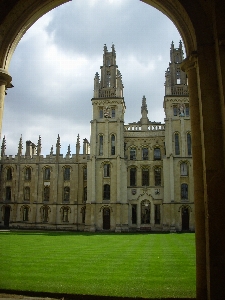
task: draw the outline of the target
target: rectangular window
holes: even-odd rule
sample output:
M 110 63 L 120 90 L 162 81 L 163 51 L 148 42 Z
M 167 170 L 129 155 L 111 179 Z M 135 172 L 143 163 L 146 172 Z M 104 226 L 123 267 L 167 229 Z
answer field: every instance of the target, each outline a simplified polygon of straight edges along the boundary
M 104 164 L 104 177 L 110 177 L 110 164 Z
M 189 105 L 186 105 L 185 110 L 185 114 L 188 118 L 189 116 Z
M 99 155 L 103 155 L 103 135 L 100 135 L 99 138 Z
M 112 108 L 111 111 L 111 117 L 114 118 L 115 118 L 115 108 Z
M 188 198 L 188 184 L 184 184 L 186 183 L 182 184 L 181 185 L 181 199 L 183 200 L 187 200 Z
M 142 168 L 142 186 L 149 186 L 149 169 L 144 168 L 143 170 Z
M 173 107 L 173 115 L 176 116 L 178 115 L 178 108 L 175 104 Z
M 103 108 L 99 108 L 99 118 L 103 118 Z
M 11 187 L 7 186 L 6 189 L 6 200 L 10 201 L 11 199 Z
M 136 149 L 130 149 L 130 160 L 136 160 Z
M 30 187 L 25 187 L 24 190 L 24 200 L 26 201 L 30 201 Z
M 155 207 L 155 224 L 160 224 L 160 204 L 156 204 Z
M 64 170 L 64 181 L 69 181 L 70 179 L 70 167 L 65 167 Z
M 132 224 L 137 224 L 137 205 L 136 204 L 132 204 Z
M 161 186 L 161 168 L 155 168 L 154 172 L 155 180 L 155 186 Z
M 106 184 L 105 184 L 103 188 L 103 200 L 110 200 L 110 185 Z
M 130 171 L 130 186 L 136 186 L 136 168 L 131 168 Z
M 142 159 L 144 160 L 148 160 L 148 148 L 142 148 Z
M 160 148 L 155 148 L 154 151 L 154 160 L 161 160 L 161 153 Z
M 180 175 L 183 176 L 187 176 L 188 174 L 188 167 L 186 163 L 181 163 L 180 168 Z

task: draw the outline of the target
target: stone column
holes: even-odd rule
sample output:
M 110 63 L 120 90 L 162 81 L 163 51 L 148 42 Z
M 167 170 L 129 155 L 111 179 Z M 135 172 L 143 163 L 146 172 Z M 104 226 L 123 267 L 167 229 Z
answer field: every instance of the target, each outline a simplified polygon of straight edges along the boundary
M 0 69 L 0 134 L 1 136 L 2 126 L 3 114 L 4 108 L 4 104 L 5 92 L 7 87 L 11 87 L 12 86 L 11 83 L 12 78 L 8 73 L 7 71 L 1 68 Z
M 193 163 L 194 185 L 195 218 L 195 227 L 196 249 L 196 295 L 198 300 L 203 299 L 201 300 L 207 299 L 207 292 L 206 269 L 206 249 L 205 226 L 205 217 L 204 196 L 203 173 L 202 152 L 203 150 L 201 141 L 200 116 L 197 75 L 196 71 L 197 57 L 193 56 L 187 59 L 183 62 L 182 69 L 186 72 L 188 76 L 189 94 L 189 98 L 191 117 L 191 127 L 192 143 Z

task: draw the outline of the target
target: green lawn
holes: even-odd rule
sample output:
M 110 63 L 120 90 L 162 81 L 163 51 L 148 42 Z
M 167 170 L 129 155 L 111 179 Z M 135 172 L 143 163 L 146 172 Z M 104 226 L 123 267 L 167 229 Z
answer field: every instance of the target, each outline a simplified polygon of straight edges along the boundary
M 124 234 L 99 234 L 62 232 L 6 232 L 0 231 L 0 247 L 1 251 L 0 262 L 0 289 L 22 290 L 61 293 L 103 295 L 151 298 L 158 297 L 164 298 L 169 297 L 195 297 L 195 234 L 134 234 L 130 233 Z

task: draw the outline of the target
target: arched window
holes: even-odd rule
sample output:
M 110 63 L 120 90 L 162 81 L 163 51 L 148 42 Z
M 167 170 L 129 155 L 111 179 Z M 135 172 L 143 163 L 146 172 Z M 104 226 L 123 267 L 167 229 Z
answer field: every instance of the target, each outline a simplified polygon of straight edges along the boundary
M 11 201 L 11 187 L 10 186 L 6 186 L 6 200 Z
M 24 190 L 24 200 L 26 201 L 30 201 L 30 187 L 25 187 Z
M 189 133 L 187 133 L 187 154 L 190 155 L 192 154 L 192 150 L 191 147 L 192 149 L 191 142 L 191 134 Z
M 110 200 L 110 185 L 109 184 L 105 184 L 103 188 L 103 200 Z
M 182 184 L 181 185 L 181 199 L 183 200 L 187 200 L 188 198 L 188 184 L 184 183 Z
M 137 169 L 133 167 L 134 168 L 130 168 L 130 186 L 136 186 L 136 177 Z
M 177 133 L 176 132 L 174 136 L 175 140 L 175 155 L 180 155 L 180 151 L 179 138 L 179 134 Z
M 188 167 L 187 163 L 184 162 L 180 164 L 180 176 L 188 176 Z
M 108 163 L 106 164 L 104 164 L 104 177 L 110 177 L 110 164 Z
M 48 167 L 44 168 L 44 180 L 48 180 L 49 182 L 50 178 L 50 169 L 51 168 Z
M 27 206 L 23 206 L 22 215 L 23 221 L 28 221 L 29 220 L 28 216 L 29 218 L 29 207 Z
M 161 186 L 161 168 L 155 168 L 154 171 L 155 182 L 155 186 Z
M 69 181 L 70 179 L 70 167 L 65 167 L 64 170 L 64 181 Z
M 113 133 L 111 136 L 111 155 L 115 155 L 115 136 Z
M 31 180 L 31 168 L 30 167 L 26 167 L 24 171 L 24 180 Z
M 11 169 L 10 167 L 6 169 L 6 180 L 8 181 L 12 180 L 12 167 Z
M 161 160 L 161 153 L 160 148 L 155 148 L 154 151 L 154 160 Z
M 63 197 L 64 201 L 69 202 L 70 198 L 70 187 L 66 186 L 65 188 L 64 186 L 64 196 Z
M 69 208 L 67 207 L 63 207 L 62 214 L 62 218 L 63 222 L 69 222 L 68 216 L 69 212 Z
M 50 190 L 49 186 L 45 186 L 44 189 L 44 199 L 42 200 L 46 201 L 49 201 L 50 195 Z
M 149 186 L 149 169 L 147 168 L 143 168 L 142 171 L 142 186 Z
M 144 224 L 150 224 L 150 205 L 149 201 L 145 200 L 144 199 L 141 203 L 141 223 Z
M 46 204 L 45 206 L 42 206 L 41 209 L 41 213 L 42 221 L 44 222 L 48 222 L 49 212 L 49 208 Z

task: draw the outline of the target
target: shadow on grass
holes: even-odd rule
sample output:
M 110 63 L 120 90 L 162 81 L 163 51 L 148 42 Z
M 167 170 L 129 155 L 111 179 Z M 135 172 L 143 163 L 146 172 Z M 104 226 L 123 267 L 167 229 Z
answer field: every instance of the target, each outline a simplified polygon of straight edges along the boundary
M 0 289 L 0 299 L 1 298 L 17 299 L 18 298 L 23 299 L 23 297 L 30 297 L 39 298 L 38 300 L 40 300 L 40 298 L 48 298 L 54 299 L 71 300 L 106 300 L 106 299 L 113 300 L 144 300 L 142 299 L 149 300 L 175 300 L 173 299 L 182 300 L 196 300 L 196 298 L 150 298 L 130 297 L 119 297 L 109 296 L 89 295 L 85 295 L 67 294 L 59 293 L 39 292 L 24 291 L 10 290 L 6 290 Z M 8 298 L 1 295 L 2 294 L 7 294 Z

